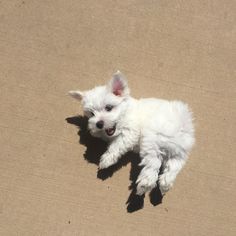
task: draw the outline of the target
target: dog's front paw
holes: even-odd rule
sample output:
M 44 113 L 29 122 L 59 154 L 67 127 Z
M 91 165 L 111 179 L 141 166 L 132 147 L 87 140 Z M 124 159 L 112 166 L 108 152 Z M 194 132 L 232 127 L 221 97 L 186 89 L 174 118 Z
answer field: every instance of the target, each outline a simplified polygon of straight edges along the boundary
M 100 160 L 99 167 L 99 169 L 104 169 L 109 167 L 114 164 L 113 158 L 109 155 L 105 154 L 103 155 L 102 156 Z

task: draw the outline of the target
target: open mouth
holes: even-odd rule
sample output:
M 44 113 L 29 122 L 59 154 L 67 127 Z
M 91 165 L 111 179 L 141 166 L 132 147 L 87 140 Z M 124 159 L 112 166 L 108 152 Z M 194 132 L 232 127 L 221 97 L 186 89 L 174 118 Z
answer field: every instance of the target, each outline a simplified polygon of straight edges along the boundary
M 116 128 L 114 125 L 112 128 L 105 129 L 105 131 L 108 136 L 112 136 L 115 132 Z

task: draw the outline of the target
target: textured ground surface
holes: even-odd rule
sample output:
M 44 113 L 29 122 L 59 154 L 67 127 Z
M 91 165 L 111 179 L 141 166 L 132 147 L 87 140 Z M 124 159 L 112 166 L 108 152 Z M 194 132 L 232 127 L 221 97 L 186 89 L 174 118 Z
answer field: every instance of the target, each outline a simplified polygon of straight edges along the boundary
M 0 149 L 0 235 L 168 235 L 174 236 L 205 235 L 236 235 L 236 126 L 236 83 L 235 79 L 236 47 L 236 5 L 234 1 L 204 1 L 174 0 L 146 1 L 136 0 L 120 1 L 36 0 L 0 1 Z M 136 178 L 138 158 L 130 154 L 122 163 L 122 167 L 117 171 L 97 174 L 97 159 L 103 149 L 102 144 L 90 139 L 82 128 L 79 134 L 77 125 L 83 126 L 83 120 L 74 117 L 82 112 L 78 103 L 67 96 L 67 91 L 76 88 L 87 89 L 110 79 L 112 73 L 118 69 L 127 75 L 133 96 L 138 97 L 149 97 L 154 96 L 169 99 L 180 99 L 189 103 L 195 114 L 197 143 L 186 166 L 178 177 L 175 186 L 159 204 L 158 193 L 145 197 L 144 201 L 132 197 L 129 187 Z

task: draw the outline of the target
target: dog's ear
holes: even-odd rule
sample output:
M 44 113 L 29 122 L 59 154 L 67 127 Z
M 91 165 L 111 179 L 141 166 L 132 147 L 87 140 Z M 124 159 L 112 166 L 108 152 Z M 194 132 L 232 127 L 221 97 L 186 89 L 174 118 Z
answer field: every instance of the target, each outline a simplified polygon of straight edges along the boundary
M 129 94 L 129 90 L 128 85 L 124 76 L 120 71 L 116 71 L 118 72 L 114 73 L 112 78 L 108 85 L 108 89 L 114 94 L 117 96 L 128 96 Z
M 69 95 L 78 100 L 82 100 L 83 96 L 84 96 L 83 92 L 79 91 L 69 91 Z

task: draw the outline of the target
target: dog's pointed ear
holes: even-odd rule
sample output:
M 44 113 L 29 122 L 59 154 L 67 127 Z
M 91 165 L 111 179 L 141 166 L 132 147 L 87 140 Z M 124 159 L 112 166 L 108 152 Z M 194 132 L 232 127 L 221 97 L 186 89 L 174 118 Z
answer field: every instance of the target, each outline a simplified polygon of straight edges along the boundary
M 129 94 L 129 90 L 127 82 L 124 75 L 119 71 L 115 72 L 117 73 L 114 73 L 112 78 L 108 85 L 108 88 L 114 95 L 119 96 L 128 96 Z
M 78 100 L 82 100 L 83 96 L 84 96 L 83 92 L 79 91 L 69 91 L 69 95 Z

